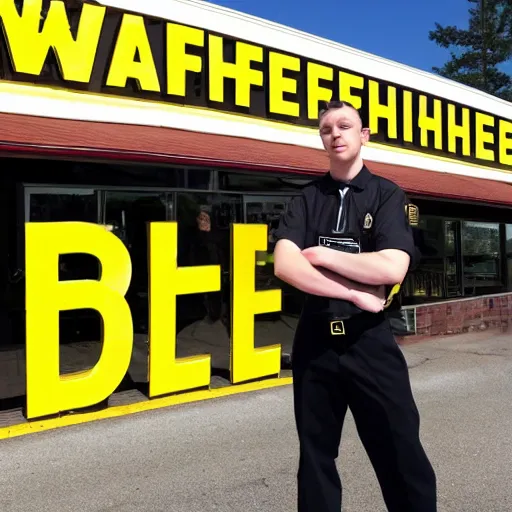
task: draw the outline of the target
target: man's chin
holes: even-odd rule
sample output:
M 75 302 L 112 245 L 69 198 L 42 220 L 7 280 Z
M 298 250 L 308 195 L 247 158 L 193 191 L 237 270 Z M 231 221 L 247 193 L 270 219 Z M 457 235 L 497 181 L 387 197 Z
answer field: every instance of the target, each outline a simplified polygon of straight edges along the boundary
M 356 156 L 348 152 L 342 152 L 340 153 L 332 153 L 330 154 L 330 158 L 332 162 L 349 163 L 353 161 L 354 161 L 355 157 Z

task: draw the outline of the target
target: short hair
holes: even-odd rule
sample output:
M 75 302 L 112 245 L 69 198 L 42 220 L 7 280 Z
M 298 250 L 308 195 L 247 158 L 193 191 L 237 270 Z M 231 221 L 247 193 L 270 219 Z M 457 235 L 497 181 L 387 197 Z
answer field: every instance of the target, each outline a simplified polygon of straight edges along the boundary
M 328 111 L 338 109 L 345 107 L 351 108 L 357 112 L 361 122 L 363 129 L 365 125 L 361 111 L 355 107 L 352 103 L 342 100 L 332 100 L 328 102 L 324 102 L 323 107 L 319 112 L 318 120 L 319 124 L 322 118 Z

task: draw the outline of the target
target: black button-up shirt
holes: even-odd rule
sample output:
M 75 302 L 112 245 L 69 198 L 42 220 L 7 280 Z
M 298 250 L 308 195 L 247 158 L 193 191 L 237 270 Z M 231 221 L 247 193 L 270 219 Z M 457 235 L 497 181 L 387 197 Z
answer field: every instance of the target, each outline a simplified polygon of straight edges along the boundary
M 318 245 L 319 236 L 338 236 L 351 237 L 360 241 L 361 252 L 369 252 L 387 249 L 395 249 L 405 251 L 410 257 L 413 265 L 416 256 L 412 230 L 408 221 L 405 209 L 407 202 L 405 193 L 400 187 L 391 181 L 373 174 L 364 165 L 362 169 L 350 183 L 343 183 L 335 180 L 327 173 L 306 186 L 300 195 L 292 200 L 287 211 L 282 217 L 275 235 L 276 239 L 288 239 L 302 249 Z M 360 312 L 359 308 L 345 301 L 315 296 L 307 296 L 305 312 L 323 312 L 348 317 Z M 348 186 L 340 212 L 341 196 L 340 191 Z M 371 219 L 371 226 L 365 228 L 365 221 Z

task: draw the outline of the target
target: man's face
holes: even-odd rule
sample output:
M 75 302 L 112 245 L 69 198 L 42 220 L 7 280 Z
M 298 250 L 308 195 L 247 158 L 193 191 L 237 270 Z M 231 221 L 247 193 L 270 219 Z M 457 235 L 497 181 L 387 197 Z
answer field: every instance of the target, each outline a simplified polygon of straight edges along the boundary
M 198 227 L 200 231 L 210 232 L 211 228 L 211 223 L 209 213 L 202 211 L 197 218 Z
M 332 161 L 349 162 L 355 160 L 358 156 L 362 145 L 368 141 L 369 137 L 369 130 L 363 127 L 358 112 L 354 109 L 345 105 L 344 107 L 331 110 L 324 114 L 320 122 L 320 134 L 324 147 Z

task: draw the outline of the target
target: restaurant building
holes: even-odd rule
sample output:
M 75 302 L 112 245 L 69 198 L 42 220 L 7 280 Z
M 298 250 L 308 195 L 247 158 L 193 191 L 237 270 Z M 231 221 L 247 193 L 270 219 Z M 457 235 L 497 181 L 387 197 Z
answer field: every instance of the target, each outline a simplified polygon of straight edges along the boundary
M 148 391 L 148 222 L 176 221 L 178 225 L 178 266 L 220 265 L 220 290 L 177 296 L 176 358 L 211 354 L 211 387 L 237 385 L 232 366 L 232 224 L 262 224 L 267 226 L 268 249 L 255 251 L 255 290 L 281 290 L 281 309 L 254 315 L 254 347 L 280 346 L 280 354 L 289 353 L 303 296 L 273 277 L 272 232 L 291 198 L 312 179 L 329 170 L 317 129 L 319 103 L 337 97 L 352 102 L 368 120 L 372 135 L 363 155 L 370 170 L 399 184 L 420 212 L 413 230 L 422 259 L 417 269 L 409 274 L 401 290 L 402 316 L 392 320 L 397 336 L 442 335 L 476 329 L 506 329 L 512 318 L 512 104 L 434 75 L 268 21 L 196 0 L 134 0 L 84 1 L 0 0 L 0 74 L 0 196 L 1 271 L 0 420 L 5 425 L 26 421 L 26 223 L 78 221 L 103 225 L 123 242 L 130 256 L 133 271 L 126 298 L 133 318 L 133 349 L 126 377 L 102 405 L 111 406 L 152 396 Z M 60 312 L 60 374 L 91 369 L 101 357 L 101 317 L 93 308 Z M 89 254 L 63 254 L 59 259 L 60 280 L 99 279 L 101 265 Z

